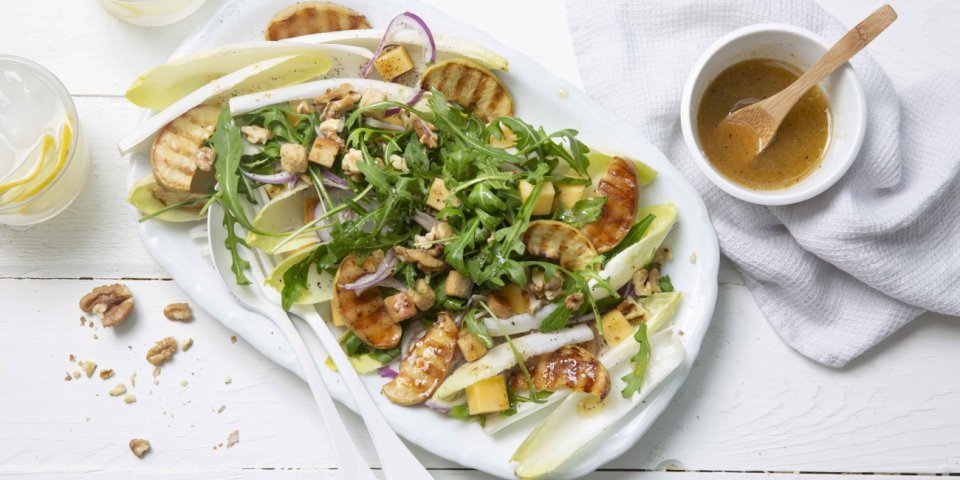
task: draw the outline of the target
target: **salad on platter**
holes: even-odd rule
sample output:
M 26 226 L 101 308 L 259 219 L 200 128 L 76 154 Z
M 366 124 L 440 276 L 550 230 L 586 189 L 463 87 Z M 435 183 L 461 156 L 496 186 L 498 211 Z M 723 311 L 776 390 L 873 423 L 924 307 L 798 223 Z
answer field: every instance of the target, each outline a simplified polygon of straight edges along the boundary
M 139 77 L 126 94 L 132 102 L 157 111 L 117 145 L 123 153 L 149 148 L 152 174 L 134 184 L 127 197 L 147 221 L 189 222 L 203 220 L 212 201 L 222 205 L 235 282 L 250 283 L 242 249 L 260 249 L 277 260 L 265 283 L 279 293 L 284 310 L 301 304 L 329 308 L 329 326 L 343 331 L 340 343 L 359 373 L 382 377 L 382 393 L 392 404 L 435 410 L 440 418 L 474 423 L 492 436 L 524 418 L 549 410 L 512 456 L 518 478 L 546 476 L 606 429 L 614 428 L 681 364 L 685 350 L 671 324 L 682 295 L 666 272 L 672 252 L 662 243 L 678 219 L 673 204 L 642 205 L 641 192 L 657 173 L 637 159 L 600 153 L 585 145 L 571 129 L 548 131 L 515 115 L 516 99 L 494 71 L 507 72 L 507 61 L 486 48 L 461 39 L 435 35 L 417 14 L 402 12 L 383 30 L 372 29 L 362 14 L 337 5 L 307 3 L 280 12 L 266 28 L 267 41 L 235 44 L 173 60 Z

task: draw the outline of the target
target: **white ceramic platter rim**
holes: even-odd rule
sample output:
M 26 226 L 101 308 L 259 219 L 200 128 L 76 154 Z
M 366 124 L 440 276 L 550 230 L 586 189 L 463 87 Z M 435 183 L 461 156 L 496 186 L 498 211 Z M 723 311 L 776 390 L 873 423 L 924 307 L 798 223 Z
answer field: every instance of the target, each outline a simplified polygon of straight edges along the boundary
M 676 257 L 665 269 L 684 296 L 676 321 L 687 354 L 683 364 L 619 429 L 605 432 L 561 467 L 552 478 L 573 478 L 583 476 L 626 452 L 641 438 L 668 404 L 689 373 L 709 325 L 716 301 L 719 250 L 704 204 L 694 189 L 655 147 L 568 82 L 559 79 L 528 58 L 474 28 L 454 20 L 433 8 L 414 1 L 343 0 L 339 2 L 365 14 L 374 26 L 382 28 L 394 15 L 409 10 L 423 17 L 435 32 L 463 37 L 492 49 L 510 60 L 510 72 L 499 74 L 517 100 L 517 115 L 535 124 L 543 123 L 548 130 L 567 127 L 578 128 L 585 143 L 599 149 L 642 160 L 660 172 L 658 179 L 642 193 L 645 205 L 671 201 L 678 207 L 679 225 L 666 241 L 673 249 Z M 295 361 L 281 336 L 265 319 L 242 308 L 228 293 L 204 253 L 206 237 L 196 238 L 194 224 L 147 222 L 138 225 L 143 244 L 195 303 L 277 363 L 299 375 Z M 513 466 L 508 460 L 513 451 L 543 414 L 527 419 L 491 438 L 476 424 L 449 419 L 423 408 L 397 407 L 378 394 L 374 397 L 393 428 L 409 441 L 448 460 L 504 478 L 513 478 Z M 261 39 L 263 28 L 271 14 L 291 4 L 293 0 L 234 0 L 212 15 L 208 23 L 184 41 L 173 57 L 228 43 Z M 129 156 L 128 187 L 150 172 L 148 153 L 140 152 Z M 333 397 L 355 411 L 355 407 L 339 377 L 325 368 L 320 369 Z M 319 362 L 327 357 L 318 341 L 311 333 L 304 336 Z M 384 380 L 370 375 L 364 382 L 371 391 L 377 393 Z M 566 99 L 555 95 L 559 89 L 567 90 Z M 422 428 L 428 421 L 432 428 Z

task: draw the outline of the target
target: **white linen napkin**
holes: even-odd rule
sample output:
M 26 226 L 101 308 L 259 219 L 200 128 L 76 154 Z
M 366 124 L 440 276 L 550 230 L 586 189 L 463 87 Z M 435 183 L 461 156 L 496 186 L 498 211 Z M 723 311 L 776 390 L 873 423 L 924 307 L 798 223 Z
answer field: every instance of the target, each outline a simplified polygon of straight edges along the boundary
M 724 253 L 737 265 L 763 313 L 785 342 L 804 355 L 827 366 L 839 368 L 926 310 L 960 316 L 960 75 L 946 73 L 911 86 L 898 97 L 886 75 L 868 55 L 869 47 L 851 61 L 867 95 L 869 126 L 861 154 L 840 183 L 814 199 L 787 207 L 762 207 L 740 201 L 718 189 L 695 166 L 682 139 L 679 115 L 682 88 L 695 60 L 715 39 L 737 28 L 763 22 L 788 23 L 812 30 L 832 42 L 849 30 L 811 0 L 616 0 L 599 4 L 593 0 L 568 0 L 566 6 L 573 43 L 586 92 L 625 120 L 659 147 L 701 194 L 708 207 Z

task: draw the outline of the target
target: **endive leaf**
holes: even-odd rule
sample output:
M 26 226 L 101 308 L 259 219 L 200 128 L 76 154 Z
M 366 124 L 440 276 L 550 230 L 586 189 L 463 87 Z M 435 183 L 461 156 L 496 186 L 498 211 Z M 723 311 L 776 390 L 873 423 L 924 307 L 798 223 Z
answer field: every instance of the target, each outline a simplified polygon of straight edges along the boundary
M 636 218 L 643 218 L 650 214 L 656 216 L 642 238 L 634 244 L 626 248 L 612 258 L 600 273 L 600 277 L 608 279 L 613 289 L 618 289 L 630 281 L 634 273 L 652 261 L 657 250 L 671 230 L 677 219 L 676 207 L 671 203 L 644 207 L 638 210 Z M 594 284 L 591 291 L 595 299 L 605 298 L 610 294 L 606 289 Z

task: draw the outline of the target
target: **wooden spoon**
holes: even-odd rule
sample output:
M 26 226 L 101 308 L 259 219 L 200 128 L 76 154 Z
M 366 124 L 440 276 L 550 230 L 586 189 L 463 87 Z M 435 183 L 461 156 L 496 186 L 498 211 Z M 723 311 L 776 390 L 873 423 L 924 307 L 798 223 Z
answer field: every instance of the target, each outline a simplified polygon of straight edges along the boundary
M 723 122 L 735 127 L 744 135 L 749 134 L 756 137 L 758 147 L 757 156 L 772 142 L 781 123 L 796 103 L 807 91 L 844 64 L 897 19 L 897 13 L 888 5 L 884 5 L 874 12 L 850 31 L 833 46 L 808 70 L 789 86 L 775 95 L 732 112 Z

